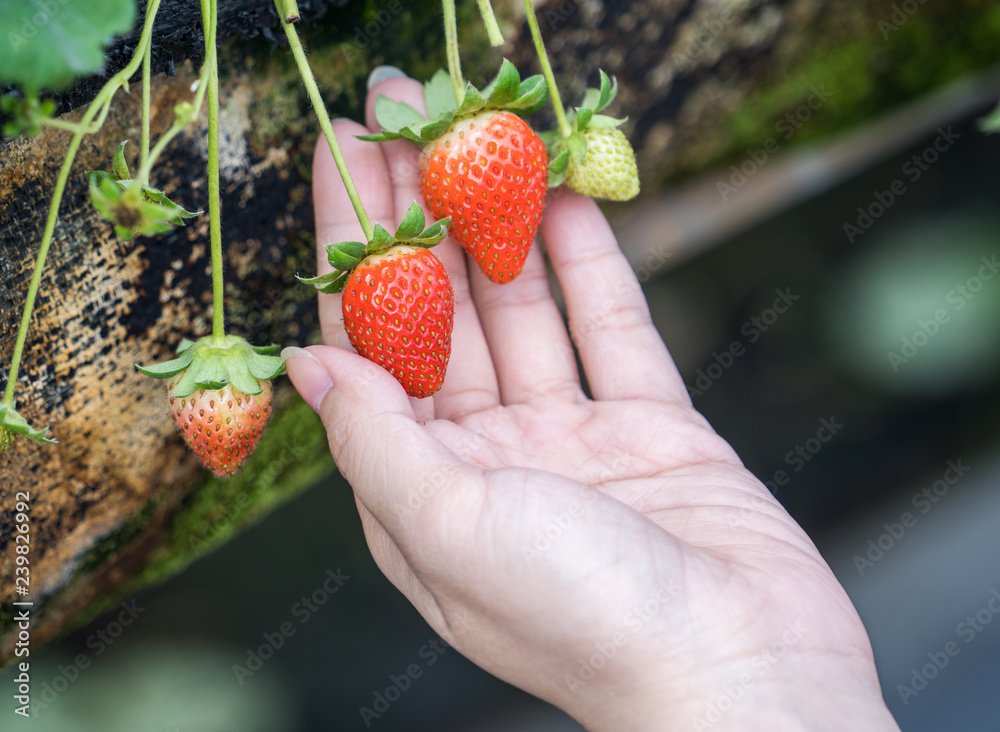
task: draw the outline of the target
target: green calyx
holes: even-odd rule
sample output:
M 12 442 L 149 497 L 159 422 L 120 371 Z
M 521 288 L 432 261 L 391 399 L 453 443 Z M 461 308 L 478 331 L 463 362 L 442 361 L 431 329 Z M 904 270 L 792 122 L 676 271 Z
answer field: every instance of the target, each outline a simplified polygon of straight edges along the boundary
M 32 428 L 13 406 L 0 404 L 0 452 L 4 451 L 10 447 L 18 435 L 23 436 L 42 444 L 57 444 L 56 440 L 46 437 L 49 427 L 39 430 Z
M 314 286 L 318 291 L 329 294 L 342 292 L 352 271 L 367 257 L 381 254 L 394 247 L 403 245 L 421 248 L 430 248 L 441 242 L 447 235 L 451 219 L 445 218 L 426 225 L 424 212 L 415 201 L 407 211 L 395 234 L 391 234 L 377 222 L 374 226 L 372 239 L 368 243 L 356 242 L 342 242 L 326 246 L 328 261 L 335 271 L 312 278 L 298 278 L 301 282 Z
M 600 89 L 588 89 L 582 105 L 566 115 L 573 129 L 573 133 L 567 137 L 562 136 L 558 130 L 548 131 L 540 134 L 548 149 L 550 159 L 549 174 L 549 187 L 553 188 L 560 185 L 564 182 L 571 161 L 577 163 L 582 162 L 587 154 L 587 142 L 583 132 L 589 128 L 616 128 L 623 124 L 628 118 L 614 118 L 600 113 L 614 101 L 618 91 L 617 80 L 609 76 L 601 69 L 600 74 Z
M 117 148 L 112 159 L 113 174 L 102 171 L 87 171 L 91 202 L 104 218 L 114 223 L 117 236 L 128 241 L 137 235 L 152 236 L 167 232 L 177 225 L 183 226 L 185 219 L 197 216 L 202 212 L 190 212 L 169 199 L 164 192 L 132 179 L 124 153 L 127 141 L 123 141 Z
M 511 62 L 505 59 L 497 76 L 481 91 L 468 83 L 461 105 L 457 103 L 453 84 L 447 72 L 440 70 L 425 84 L 424 92 L 427 118 L 408 104 L 393 101 L 381 94 L 376 102 L 376 119 L 383 129 L 382 133 L 358 137 L 368 141 L 383 141 L 404 138 L 423 145 L 442 136 L 459 120 L 487 110 L 510 111 L 524 115 L 539 110 L 547 98 L 547 89 L 543 76 L 536 75 L 522 81 L 519 72 Z
M 248 395 L 256 395 L 262 391 L 259 381 L 268 381 L 285 372 L 284 361 L 276 354 L 279 346 L 255 347 L 239 336 L 226 335 L 219 341 L 213 336 L 207 336 L 195 342 L 185 338 L 178 347 L 178 358 L 162 363 L 144 367 L 136 365 L 138 372 L 155 379 L 178 379 L 173 393 L 174 397 L 183 398 L 200 389 L 218 390 L 230 384 L 235 390 Z

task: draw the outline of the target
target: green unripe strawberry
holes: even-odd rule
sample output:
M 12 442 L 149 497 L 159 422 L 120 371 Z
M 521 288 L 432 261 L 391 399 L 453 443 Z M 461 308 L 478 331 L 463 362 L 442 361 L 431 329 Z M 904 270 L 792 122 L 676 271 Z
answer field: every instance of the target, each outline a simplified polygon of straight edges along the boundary
M 593 198 L 617 201 L 630 200 L 639 194 L 640 184 L 634 151 L 624 133 L 618 128 L 601 128 L 589 127 L 581 133 L 588 144 L 586 154 L 582 161 L 570 160 L 565 180 L 573 190 Z

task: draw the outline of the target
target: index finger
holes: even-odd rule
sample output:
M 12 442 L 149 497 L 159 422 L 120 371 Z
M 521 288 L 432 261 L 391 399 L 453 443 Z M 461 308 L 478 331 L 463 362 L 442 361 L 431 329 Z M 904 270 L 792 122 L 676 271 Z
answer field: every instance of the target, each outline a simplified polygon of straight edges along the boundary
M 326 251 L 326 245 L 347 241 L 367 241 L 325 138 L 321 136 L 315 149 L 313 167 L 313 193 L 316 229 L 317 257 L 317 275 L 332 271 Z M 395 222 L 392 188 L 385 183 L 390 177 L 380 146 L 358 140 L 356 136 L 370 133 L 365 127 L 349 120 L 337 120 L 333 125 L 336 136 L 362 202 L 372 222 L 386 222 L 390 225 Z M 319 311 L 323 343 L 351 349 L 343 323 L 341 296 L 319 293 Z

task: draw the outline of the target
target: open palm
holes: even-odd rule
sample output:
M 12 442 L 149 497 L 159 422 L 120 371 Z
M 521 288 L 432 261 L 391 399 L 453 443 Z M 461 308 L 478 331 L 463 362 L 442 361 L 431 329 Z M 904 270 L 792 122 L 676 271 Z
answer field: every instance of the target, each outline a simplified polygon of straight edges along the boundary
M 854 729 L 897 729 L 882 703 L 867 635 L 848 597 L 805 533 L 696 411 L 648 312 L 640 287 L 598 208 L 588 199 L 561 192 L 547 208 L 541 234 L 569 313 L 572 341 L 553 297 L 541 251 L 535 246 L 519 279 L 502 287 L 489 282 L 450 240 L 435 248 L 456 287 L 454 350 L 443 389 L 432 399 L 410 400 L 390 374 L 352 353 L 344 331 L 339 296 L 319 296 L 325 344 L 288 360 L 289 376 L 324 419 L 334 457 L 355 491 L 369 545 L 379 566 L 443 638 L 486 670 L 565 709 L 590 729 L 786 729 L 845 729 L 844 704 L 856 709 Z M 354 140 L 366 128 L 342 120 L 335 126 L 370 217 L 392 229 L 412 201 L 419 200 L 416 148 L 403 140 L 379 145 Z M 328 150 L 320 144 L 314 164 L 318 244 L 357 239 L 360 231 Z M 375 90 L 422 110 L 421 88 L 409 79 L 391 79 Z M 579 354 L 592 398 L 581 387 L 575 353 Z M 796 709 L 796 703 L 816 696 L 809 717 Z

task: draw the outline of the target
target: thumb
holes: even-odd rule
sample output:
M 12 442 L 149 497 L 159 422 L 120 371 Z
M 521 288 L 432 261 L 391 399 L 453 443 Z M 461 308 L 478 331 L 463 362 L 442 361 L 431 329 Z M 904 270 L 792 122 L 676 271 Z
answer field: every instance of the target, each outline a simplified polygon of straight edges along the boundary
M 417 424 L 410 400 L 394 377 L 375 363 L 343 349 L 327 346 L 313 346 L 308 349 L 285 349 L 282 354 L 285 359 L 288 376 L 305 401 L 319 414 L 327 431 L 331 452 L 341 473 L 345 476 L 363 503 L 388 530 L 408 512 L 402 509 L 414 502 L 409 494 L 424 482 L 423 477 L 434 475 L 455 475 L 462 472 L 459 459 Z

